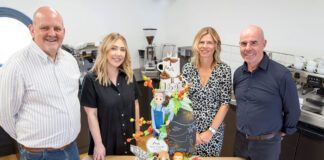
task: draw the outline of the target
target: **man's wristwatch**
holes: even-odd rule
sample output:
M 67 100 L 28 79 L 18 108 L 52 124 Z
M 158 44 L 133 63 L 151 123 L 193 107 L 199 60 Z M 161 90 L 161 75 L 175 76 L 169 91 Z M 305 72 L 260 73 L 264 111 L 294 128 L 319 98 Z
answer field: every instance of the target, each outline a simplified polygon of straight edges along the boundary
M 214 128 L 210 127 L 209 126 L 209 130 L 214 134 L 216 134 L 216 130 Z

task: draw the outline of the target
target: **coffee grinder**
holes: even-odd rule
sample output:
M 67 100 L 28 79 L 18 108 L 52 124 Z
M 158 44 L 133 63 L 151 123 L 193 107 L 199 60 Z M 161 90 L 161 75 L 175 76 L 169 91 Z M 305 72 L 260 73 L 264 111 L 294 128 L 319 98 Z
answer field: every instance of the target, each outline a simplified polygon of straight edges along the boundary
M 156 59 L 155 50 L 155 46 L 152 45 L 153 40 L 157 30 L 156 28 L 144 28 L 143 30 L 147 40 L 148 44 L 149 44 L 146 48 L 144 58 L 144 67 L 145 71 L 152 71 L 156 70 Z

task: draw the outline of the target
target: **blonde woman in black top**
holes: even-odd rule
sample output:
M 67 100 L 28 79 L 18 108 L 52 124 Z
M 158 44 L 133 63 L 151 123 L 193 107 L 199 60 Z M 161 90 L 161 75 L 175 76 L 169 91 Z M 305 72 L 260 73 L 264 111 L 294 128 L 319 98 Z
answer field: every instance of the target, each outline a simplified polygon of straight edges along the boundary
M 88 154 L 93 156 L 94 160 L 103 159 L 105 155 L 127 155 L 132 153 L 129 150 L 131 144 L 126 142 L 127 138 L 132 137 L 132 135 L 135 131 L 139 131 L 139 126 L 134 124 L 130 122 L 130 118 L 139 119 L 139 105 L 138 101 L 139 93 L 131 66 L 130 55 L 125 38 L 117 33 L 111 33 L 104 38 L 99 48 L 99 54 L 91 71 L 84 78 L 81 96 L 81 105 L 84 107 L 88 117 L 88 122 L 91 135 L 90 136 L 90 142 Z

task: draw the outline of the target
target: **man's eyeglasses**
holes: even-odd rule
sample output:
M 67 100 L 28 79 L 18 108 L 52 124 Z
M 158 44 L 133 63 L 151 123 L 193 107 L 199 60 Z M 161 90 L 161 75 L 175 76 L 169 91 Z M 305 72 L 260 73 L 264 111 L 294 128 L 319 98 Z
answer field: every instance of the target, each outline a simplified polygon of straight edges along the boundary
M 247 47 L 248 45 L 248 44 L 252 47 L 254 47 L 258 45 L 259 44 L 258 41 L 252 41 L 248 42 L 241 42 L 239 43 L 240 47 Z

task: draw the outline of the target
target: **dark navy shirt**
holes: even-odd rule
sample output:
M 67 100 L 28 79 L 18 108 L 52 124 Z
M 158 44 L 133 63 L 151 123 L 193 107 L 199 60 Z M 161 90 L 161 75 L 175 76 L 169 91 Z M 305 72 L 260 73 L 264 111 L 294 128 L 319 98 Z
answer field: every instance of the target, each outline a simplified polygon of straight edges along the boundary
M 247 64 L 245 63 L 236 70 L 234 74 L 234 84 L 233 86 L 237 104 L 236 115 L 237 130 L 248 135 L 253 136 L 268 134 L 277 131 L 283 132 L 290 135 L 296 131 L 296 125 L 299 119 L 300 113 L 300 108 L 296 86 L 289 70 L 282 65 L 272 60 L 264 53 L 264 56 L 258 67 L 252 72 L 248 71 Z

